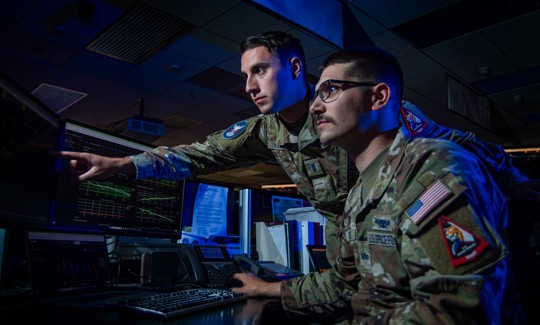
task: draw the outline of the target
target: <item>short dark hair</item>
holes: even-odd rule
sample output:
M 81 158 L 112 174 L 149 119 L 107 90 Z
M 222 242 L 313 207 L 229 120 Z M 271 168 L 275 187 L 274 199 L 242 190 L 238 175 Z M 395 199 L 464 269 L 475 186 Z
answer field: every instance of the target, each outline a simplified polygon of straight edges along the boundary
M 320 67 L 321 71 L 331 65 L 343 63 L 353 63 L 345 73 L 349 76 L 361 81 L 368 81 L 385 82 L 398 91 L 399 97 L 401 100 L 403 88 L 403 73 L 400 65 L 395 56 L 386 51 L 376 47 L 363 47 L 365 48 L 345 49 L 336 51 L 324 59 Z
M 304 51 L 300 39 L 299 39 L 288 33 L 280 31 L 268 31 L 257 35 L 248 37 L 242 41 L 240 48 L 240 52 L 242 55 L 246 51 L 255 48 L 263 46 L 271 53 L 279 58 L 282 64 L 284 64 L 293 56 L 298 56 L 305 69 L 306 64 Z

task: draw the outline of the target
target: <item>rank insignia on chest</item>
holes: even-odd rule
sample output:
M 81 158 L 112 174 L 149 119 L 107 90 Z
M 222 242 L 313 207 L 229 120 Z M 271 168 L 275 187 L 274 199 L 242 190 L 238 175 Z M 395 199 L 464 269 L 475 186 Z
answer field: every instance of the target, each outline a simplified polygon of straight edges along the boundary
M 439 219 L 439 223 L 445 245 L 449 255 L 453 267 L 455 267 L 476 260 L 484 250 L 488 247 L 488 243 L 448 218 L 441 216 Z
M 305 165 L 307 172 L 310 177 L 319 176 L 324 174 L 323 170 L 320 163 L 317 159 L 311 159 L 305 161 Z
M 237 137 L 243 133 L 246 129 L 247 125 L 247 121 L 240 121 L 231 126 L 227 129 L 224 131 L 222 135 L 223 139 L 232 139 Z
M 441 181 L 437 180 L 409 207 L 406 212 L 415 224 L 418 224 L 426 215 L 440 204 L 446 198 L 452 193 Z

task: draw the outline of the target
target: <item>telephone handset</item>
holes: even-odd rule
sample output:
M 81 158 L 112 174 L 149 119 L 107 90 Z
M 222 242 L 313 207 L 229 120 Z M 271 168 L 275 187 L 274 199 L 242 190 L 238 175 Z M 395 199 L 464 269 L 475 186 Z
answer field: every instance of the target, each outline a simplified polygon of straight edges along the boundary
M 271 282 L 277 282 L 286 279 L 297 277 L 302 275 L 302 273 L 288 267 L 275 262 L 269 261 L 255 261 L 244 255 L 235 255 L 234 258 L 240 269 L 244 272 L 250 272 L 254 274 L 258 277 L 266 281 Z
M 276 282 L 280 280 L 274 276 L 274 275 L 263 268 L 255 261 L 245 255 L 234 255 L 234 259 L 242 272 L 249 272 L 254 274 L 258 277 L 266 281 L 271 282 Z
M 241 272 L 234 260 L 229 255 L 225 247 L 221 246 L 205 245 L 182 245 L 180 251 L 181 259 L 188 275 L 193 283 L 199 284 L 214 288 L 227 288 L 232 274 Z
M 181 257 L 181 263 L 183 264 L 184 268 L 192 283 L 202 284 L 208 282 L 207 274 L 201 261 L 194 249 L 191 245 L 181 245 L 179 252 Z

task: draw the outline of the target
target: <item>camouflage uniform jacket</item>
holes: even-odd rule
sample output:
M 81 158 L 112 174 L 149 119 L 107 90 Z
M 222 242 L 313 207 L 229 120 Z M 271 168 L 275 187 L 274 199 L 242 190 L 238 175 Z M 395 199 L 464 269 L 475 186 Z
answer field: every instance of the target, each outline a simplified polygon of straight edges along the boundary
M 357 173 L 346 152 L 339 148 L 320 145 L 314 120 L 310 114 L 305 124 L 298 135 L 292 134 L 274 113 L 270 115 L 260 115 L 237 123 L 226 130 L 209 135 L 204 143 L 177 146 L 173 148 L 161 147 L 132 157 L 137 170 L 137 178 L 164 178 L 172 180 L 254 165 L 260 162 L 269 161 L 277 161 L 301 192 L 320 213 L 333 220 L 335 214 L 341 214 L 348 191 L 356 181 Z M 347 175 L 351 166 L 352 175 Z
M 337 314 L 346 312 L 348 305 L 352 310 L 352 324 L 387 323 L 391 320 L 401 323 L 424 323 L 428 324 L 451 323 L 464 324 L 476 321 L 499 323 L 500 305 L 504 291 L 507 250 L 499 232 L 506 224 L 506 200 L 477 158 L 450 141 L 427 139 L 411 140 L 399 131 L 382 163 L 373 188 L 363 190 L 360 180 L 351 191 L 345 207 L 341 240 L 343 255 L 336 267 L 346 276 L 341 280 L 328 275 L 328 281 L 311 281 L 311 288 L 308 280 L 290 280 L 282 286 L 282 301 L 285 309 L 294 314 L 308 315 L 326 312 Z M 369 191 L 363 203 L 361 191 Z

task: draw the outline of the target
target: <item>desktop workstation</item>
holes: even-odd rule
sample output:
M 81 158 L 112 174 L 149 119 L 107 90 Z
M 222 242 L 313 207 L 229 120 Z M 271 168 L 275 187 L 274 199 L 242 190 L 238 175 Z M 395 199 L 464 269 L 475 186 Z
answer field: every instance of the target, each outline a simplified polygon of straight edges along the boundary
M 40 321 L 47 318 L 52 323 L 151 323 L 166 317 L 126 309 L 124 295 L 128 293 L 139 296 L 168 293 L 186 289 L 194 296 L 196 290 L 212 290 L 210 304 L 194 305 L 184 313 L 167 315 L 166 322 L 187 324 L 218 323 L 245 324 L 254 321 L 260 323 L 266 307 L 271 304 L 275 318 L 276 301 L 271 299 L 250 299 L 231 293 L 227 276 L 234 272 L 250 271 L 268 280 L 279 280 L 288 275 L 266 270 L 251 259 L 255 240 L 250 224 L 257 221 L 273 221 L 272 201 L 293 201 L 299 207 L 307 201 L 295 194 L 238 188 L 233 185 L 190 180 L 176 182 L 132 179 L 122 174 L 105 180 L 76 184 L 71 182 L 64 162 L 50 157 L 48 152 L 58 150 L 70 150 L 118 156 L 124 156 L 150 149 L 149 145 L 74 121 L 61 119 L 6 76 L 0 76 L 2 129 L 8 136 L 2 138 L 2 170 L 0 203 L 1 301 L 0 316 L 3 322 Z M 104 293 L 108 294 L 107 301 L 93 297 Z

